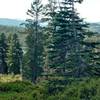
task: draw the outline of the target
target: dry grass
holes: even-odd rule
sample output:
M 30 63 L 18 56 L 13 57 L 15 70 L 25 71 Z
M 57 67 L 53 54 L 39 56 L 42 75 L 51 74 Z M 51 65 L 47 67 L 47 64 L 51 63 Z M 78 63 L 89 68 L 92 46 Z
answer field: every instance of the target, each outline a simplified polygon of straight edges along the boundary
M 18 81 L 22 81 L 22 79 L 21 75 L 6 75 L 0 74 L 0 82 L 13 82 Z

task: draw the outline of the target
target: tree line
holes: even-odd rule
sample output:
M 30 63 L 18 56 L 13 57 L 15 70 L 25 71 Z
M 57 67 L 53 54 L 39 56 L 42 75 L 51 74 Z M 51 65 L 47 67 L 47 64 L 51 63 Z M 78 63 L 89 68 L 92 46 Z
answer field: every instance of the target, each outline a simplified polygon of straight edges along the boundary
M 21 46 L 19 42 L 18 35 L 16 34 L 9 34 L 7 38 L 6 35 L 3 33 L 1 33 L 0 36 L 0 73 L 3 74 L 20 74 L 21 72 L 20 73 L 20 69 L 22 62 L 22 58 L 23 52 Z
M 77 3 L 81 4 L 83 0 L 61 0 L 63 1 L 57 0 L 48 0 L 48 3 L 45 5 L 43 5 L 41 0 L 34 0 L 32 4 L 31 5 L 31 9 L 28 10 L 27 13 L 31 18 L 32 19 L 27 19 L 25 23 L 24 22 L 25 27 L 25 31 L 23 33 L 27 34 L 26 41 L 25 41 L 27 46 L 24 55 L 23 55 L 22 51 L 23 51 L 18 40 L 17 34 L 12 35 L 8 36 L 7 42 L 1 43 L 1 52 L 2 52 L 0 56 L 2 58 L 1 60 L 0 67 L 1 65 L 0 70 L 1 72 L 3 67 L 5 70 L 4 72 L 10 73 L 19 74 L 21 73 L 24 79 L 27 79 L 33 81 L 31 82 L 35 82 L 39 76 L 43 75 L 46 76 L 55 74 L 57 75 L 61 75 L 73 77 L 80 77 L 95 76 L 93 75 L 99 76 L 100 74 L 100 61 L 99 63 L 100 58 L 99 41 L 89 41 L 89 38 L 96 35 L 97 33 L 89 31 L 88 29 L 89 25 L 81 18 L 80 18 L 78 13 L 76 11 L 75 4 Z M 6 41 L 5 37 L 0 41 Z
M 84 77 L 96 75 L 100 75 L 100 66 L 99 59 L 100 61 L 99 45 L 100 43 L 95 41 L 89 41 L 89 38 L 93 36 L 98 33 L 89 31 L 88 29 L 89 25 L 81 18 L 80 19 L 79 15 L 76 10 L 75 5 L 77 3 L 81 4 L 84 0 L 61 0 L 63 1 L 57 0 L 48 0 L 48 3 L 45 5 L 43 5 L 41 0 L 33 0 L 33 4 L 32 2 L 31 7 L 27 12 L 28 15 L 32 17 L 31 19 L 27 19 L 26 22 L 25 27 L 25 31 L 28 35 L 26 39 L 26 43 L 28 47 L 27 52 L 25 56 L 26 57 L 24 65 L 26 72 L 24 71 L 25 74 L 27 78 L 34 82 L 35 82 L 38 76 L 42 73 L 42 75 L 54 74 L 67 75 L 73 77 Z

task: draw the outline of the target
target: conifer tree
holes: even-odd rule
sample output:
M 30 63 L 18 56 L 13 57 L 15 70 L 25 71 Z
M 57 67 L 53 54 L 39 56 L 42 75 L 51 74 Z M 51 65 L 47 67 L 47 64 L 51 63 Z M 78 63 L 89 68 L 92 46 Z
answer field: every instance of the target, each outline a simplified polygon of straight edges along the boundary
M 7 47 L 7 42 L 6 37 L 4 33 L 3 33 L 1 34 L 0 35 L 0 73 L 1 73 L 7 74 L 7 66 L 6 59 L 7 55 L 6 57 Z
M 19 41 L 17 34 L 10 34 L 8 38 L 8 47 L 7 51 L 8 49 L 7 54 L 7 61 L 8 69 L 8 73 L 18 74 L 22 73 L 20 71 L 22 70 L 21 66 L 22 68 L 22 49 L 20 44 Z
M 78 70 L 83 68 L 77 66 L 80 66 L 82 62 L 83 63 L 80 52 L 82 48 L 81 42 L 83 41 L 84 37 L 84 27 L 86 27 L 86 25 L 83 21 L 83 20 L 79 18 L 78 14 L 76 12 L 74 7 L 74 3 L 81 3 L 82 0 L 64 0 L 60 2 L 55 2 L 57 1 L 49 0 L 53 2 L 50 4 L 57 3 L 55 7 L 55 5 L 48 6 L 50 9 L 50 7 L 55 9 L 53 10 L 49 10 L 48 14 L 50 19 L 48 26 L 49 33 L 51 34 L 49 40 L 50 38 L 50 41 L 47 47 L 48 53 L 48 65 L 51 67 L 55 68 L 60 67 L 65 69 L 68 65 L 68 64 L 73 67 L 74 67 L 75 72 L 76 76 L 80 76 L 80 72 L 82 72 Z
M 88 67 L 87 66 L 86 71 L 88 75 L 89 76 L 95 76 L 93 75 L 98 76 L 100 76 L 100 50 L 99 45 L 100 47 L 100 42 L 97 40 L 94 39 L 100 34 L 93 32 L 88 32 L 89 36 L 88 35 L 87 39 L 85 39 L 84 43 L 85 47 L 84 50 L 85 48 L 83 55 L 83 56 Z
M 42 55 L 43 51 L 42 38 L 42 34 L 40 25 L 39 25 L 41 17 L 40 19 L 40 15 L 42 11 L 43 5 L 41 4 L 41 0 L 34 0 L 32 4 L 31 3 L 31 8 L 32 9 L 28 10 L 27 14 L 33 18 L 26 21 L 29 23 L 26 23 L 26 33 L 28 33 L 28 35 L 26 39 L 26 43 L 28 47 L 27 49 L 27 53 L 26 53 L 28 57 L 28 61 L 26 65 L 28 66 L 26 67 L 29 67 L 30 72 L 29 76 L 31 80 L 31 81 L 35 82 L 37 78 L 40 73 L 40 71 L 42 68 L 41 69 L 42 65 L 42 61 L 43 57 Z
M 53 40 L 54 36 L 53 38 L 54 33 L 56 33 L 56 26 L 54 20 L 55 22 L 55 17 L 57 8 L 57 4 L 56 0 L 48 0 L 48 4 L 46 5 L 44 9 L 46 10 L 45 13 L 45 18 L 44 18 L 48 23 L 48 27 L 47 25 L 45 35 L 47 39 L 46 38 L 45 51 L 45 55 L 46 53 L 45 58 L 45 67 L 54 67 L 54 63 L 53 59 L 52 55 L 53 56 L 51 53 L 53 50 L 54 52 L 53 47 L 54 47 Z
M 67 0 L 69 1 L 63 0 L 61 8 L 61 10 L 66 19 L 68 27 L 67 25 L 67 29 L 68 29 L 66 32 L 67 36 L 68 34 L 69 36 L 67 40 L 68 42 L 66 55 L 67 57 L 67 65 L 69 62 L 69 65 L 73 67 L 75 75 L 74 73 L 74 75 L 78 77 L 85 75 L 85 69 L 86 65 L 81 55 L 81 52 L 83 47 L 82 43 L 85 37 L 85 32 L 84 28 L 88 27 L 87 26 L 87 24 L 82 21 L 84 20 L 80 18 L 75 9 L 74 4 L 76 3 L 80 3 L 84 0 Z

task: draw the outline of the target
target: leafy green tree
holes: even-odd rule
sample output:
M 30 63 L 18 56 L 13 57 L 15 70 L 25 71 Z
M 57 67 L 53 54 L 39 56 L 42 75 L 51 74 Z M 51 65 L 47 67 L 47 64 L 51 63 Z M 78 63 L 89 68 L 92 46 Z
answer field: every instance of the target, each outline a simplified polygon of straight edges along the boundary
M 8 73 L 19 74 L 20 74 L 22 70 L 21 66 L 22 68 L 22 52 L 23 54 L 21 46 L 19 42 L 19 40 L 17 34 L 10 34 L 8 38 L 8 47 L 7 51 L 8 49 L 7 54 L 7 59 L 8 69 Z
M 7 66 L 6 59 L 7 55 L 6 57 L 7 47 L 7 42 L 6 37 L 4 33 L 3 33 L 1 34 L 0 35 L 0 73 L 4 73 L 7 74 Z

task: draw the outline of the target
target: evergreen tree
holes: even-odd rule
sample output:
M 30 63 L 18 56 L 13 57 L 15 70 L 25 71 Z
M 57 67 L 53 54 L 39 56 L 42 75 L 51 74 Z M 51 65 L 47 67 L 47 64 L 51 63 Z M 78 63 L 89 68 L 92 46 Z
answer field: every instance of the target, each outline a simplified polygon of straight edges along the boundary
M 8 45 L 7 58 L 8 69 L 8 73 L 18 74 L 22 73 L 20 71 L 22 70 L 21 66 L 22 68 L 22 49 L 20 44 L 19 41 L 17 34 L 10 34 L 8 38 Z
M 86 25 L 83 21 L 83 20 L 79 18 L 78 14 L 76 12 L 74 7 L 74 3 L 81 3 L 82 0 L 81 1 L 77 0 L 64 0 L 60 2 L 52 1 L 54 0 L 50 0 L 48 1 L 52 2 L 50 6 L 47 7 L 49 7 L 49 11 L 48 11 L 46 15 L 47 15 L 48 19 L 50 19 L 49 21 L 48 28 L 50 36 L 49 37 L 50 42 L 49 43 L 47 46 L 48 58 L 48 66 L 52 67 L 53 68 L 59 68 L 57 67 L 64 68 L 64 69 L 68 66 L 72 66 L 75 72 L 76 77 L 77 76 L 81 76 L 79 75 L 83 73 L 79 70 L 81 70 L 84 62 L 83 61 L 81 57 L 81 53 L 82 46 L 81 44 L 84 38 L 85 33 L 84 28 Z M 54 10 L 50 10 L 50 9 L 54 8 L 52 9 Z M 56 6 L 55 4 L 56 2 Z
M 28 58 L 28 62 L 27 60 L 26 65 L 28 67 L 30 68 L 28 68 L 30 72 L 29 71 L 29 75 L 26 75 L 30 77 L 31 81 L 35 82 L 40 73 L 41 68 L 42 70 L 42 65 L 43 59 L 42 61 L 43 57 L 43 47 L 42 40 L 43 42 L 42 37 L 42 35 L 41 28 L 39 24 L 40 18 L 41 20 L 40 15 L 42 11 L 43 5 L 42 7 L 41 0 L 34 0 L 32 4 L 31 3 L 31 8 L 32 9 L 28 10 L 27 14 L 31 16 L 33 19 L 27 20 L 28 23 L 25 24 L 26 28 L 26 33 L 28 33 L 28 35 L 26 39 L 26 43 L 28 47 L 27 49 L 27 53 L 26 54 Z
M 65 60 L 67 60 L 67 64 L 70 66 L 72 66 L 74 71 L 74 75 L 78 77 L 86 75 L 85 74 L 85 69 L 86 65 L 81 55 L 81 50 L 82 52 L 83 47 L 82 43 L 85 37 L 86 32 L 85 32 L 84 28 L 88 27 L 87 26 L 87 24 L 83 22 L 82 18 L 81 20 L 75 9 L 74 4 L 76 3 L 80 3 L 84 0 L 67 0 L 69 1 L 63 0 L 62 5 L 64 6 L 61 6 L 61 10 L 66 19 L 68 27 L 67 25 L 67 29 L 68 29 L 66 33 L 66 34 L 70 36 L 67 39 L 68 42 L 66 55 L 67 59 Z
M 7 48 L 7 44 L 6 37 L 4 33 L 3 33 L 1 34 L 0 35 L 0 73 L 8 74 L 7 73 L 7 66 L 6 59 L 7 55 L 6 57 Z
M 84 50 L 85 48 L 83 55 L 84 58 L 86 63 L 87 63 L 87 67 L 88 66 L 86 71 L 87 71 L 88 76 L 92 76 L 97 75 L 95 76 L 100 76 L 100 50 L 99 45 L 100 47 L 100 42 L 99 41 L 94 39 L 94 38 L 98 37 L 98 33 L 92 32 L 88 32 L 88 36 L 86 40 L 85 38 L 84 45 L 85 45 Z
M 54 47 L 53 40 L 54 36 L 53 38 L 54 32 L 56 35 L 56 26 L 54 20 L 55 22 L 55 17 L 57 8 L 57 4 L 56 0 L 48 0 L 48 4 L 46 5 L 44 9 L 46 10 L 44 14 L 45 14 L 45 18 L 42 19 L 46 19 L 44 20 L 48 22 L 48 26 L 46 28 L 45 37 L 46 35 L 45 42 L 46 40 L 45 47 L 45 68 L 50 67 L 54 68 L 53 67 L 55 66 L 53 65 L 58 63 L 54 63 L 53 58 L 52 56 L 54 56 L 50 53 L 54 51 L 53 48 Z M 56 50 L 55 52 L 52 54 L 56 54 Z

